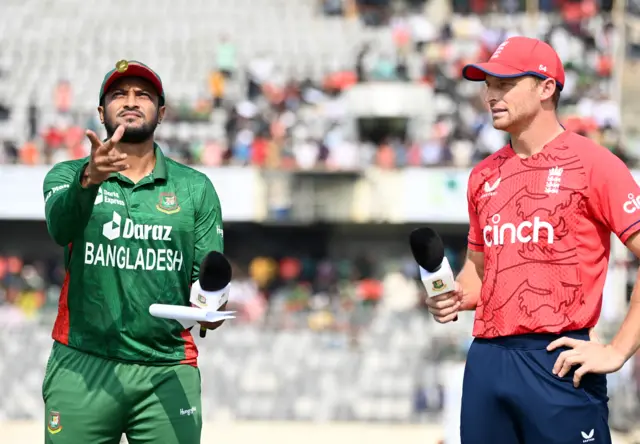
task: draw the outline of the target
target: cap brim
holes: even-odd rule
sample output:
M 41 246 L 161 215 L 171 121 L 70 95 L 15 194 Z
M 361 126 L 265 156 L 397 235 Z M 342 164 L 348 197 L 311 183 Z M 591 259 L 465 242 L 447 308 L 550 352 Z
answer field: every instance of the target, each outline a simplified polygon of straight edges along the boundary
M 155 73 L 148 68 L 144 66 L 132 63 L 129 63 L 127 70 L 123 72 L 120 72 L 116 70 L 111 74 L 105 82 L 103 89 L 105 93 L 110 88 L 113 83 L 122 78 L 129 77 L 139 77 L 149 81 L 155 88 L 160 96 L 164 96 L 162 85 Z
M 526 72 L 507 66 L 498 63 L 486 62 L 488 63 L 470 64 L 465 66 L 462 71 L 462 74 L 465 79 L 472 81 L 484 81 L 487 75 L 489 75 L 500 78 L 514 78 L 521 77 L 528 74 Z

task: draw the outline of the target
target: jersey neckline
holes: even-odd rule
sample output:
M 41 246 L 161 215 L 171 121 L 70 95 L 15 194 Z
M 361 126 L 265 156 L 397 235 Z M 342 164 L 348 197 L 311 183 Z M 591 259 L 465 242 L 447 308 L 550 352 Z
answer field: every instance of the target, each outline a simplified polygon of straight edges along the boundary
M 544 145 L 541 151 L 537 153 L 527 157 L 521 157 L 524 161 L 526 159 L 530 159 L 537 155 L 544 153 L 547 148 L 554 147 L 559 145 L 563 143 L 570 134 L 572 132 L 565 128 L 561 124 L 563 131 Z M 509 137 L 508 146 L 512 154 L 519 157 L 515 151 L 512 145 L 511 139 Z

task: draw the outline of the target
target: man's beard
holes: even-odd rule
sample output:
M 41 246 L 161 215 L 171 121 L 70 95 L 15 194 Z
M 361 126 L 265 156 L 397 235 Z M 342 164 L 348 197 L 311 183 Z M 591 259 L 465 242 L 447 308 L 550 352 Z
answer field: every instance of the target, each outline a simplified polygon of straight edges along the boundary
M 133 127 L 125 126 L 125 131 L 120 141 L 120 142 L 128 144 L 139 144 L 147 141 L 152 138 L 159 121 L 159 114 L 158 112 L 152 122 L 144 122 L 142 126 L 138 127 Z M 112 137 L 117 127 L 116 123 L 107 117 L 106 116 L 104 124 L 108 138 Z

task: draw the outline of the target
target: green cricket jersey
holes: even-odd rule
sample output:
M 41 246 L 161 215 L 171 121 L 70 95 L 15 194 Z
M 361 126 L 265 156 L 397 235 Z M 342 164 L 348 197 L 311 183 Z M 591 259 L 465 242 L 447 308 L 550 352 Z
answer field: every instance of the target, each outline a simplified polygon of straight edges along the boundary
M 89 158 L 58 163 L 48 172 L 43 185 L 47 226 L 51 237 L 60 245 L 65 247 L 66 277 L 61 293 L 58 314 L 53 331 L 53 339 L 76 349 L 115 360 L 159 365 L 181 363 L 197 365 L 197 349 L 190 333 L 176 321 L 151 317 L 149 307 L 152 303 L 189 305 L 190 284 L 198 278 L 199 264 L 209 251 L 223 251 L 223 228 L 220 204 L 216 191 L 207 176 L 191 168 L 166 158 L 156 144 L 156 164 L 152 173 L 136 184 L 120 174 L 113 174 L 99 186 L 81 188 L 80 180 Z

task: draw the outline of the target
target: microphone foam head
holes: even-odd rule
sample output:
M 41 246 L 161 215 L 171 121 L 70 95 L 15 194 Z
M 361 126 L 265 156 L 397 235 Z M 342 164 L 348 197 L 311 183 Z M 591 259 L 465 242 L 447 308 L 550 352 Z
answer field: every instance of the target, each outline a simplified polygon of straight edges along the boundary
M 428 227 L 422 227 L 412 231 L 410 235 L 410 247 L 415 260 L 420 266 L 429 272 L 434 272 L 438 270 L 444 259 L 444 245 L 439 235 L 432 229 Z
M 232 279 L 232 271 L 230 263 L 222 253 L 215 251 L 211 251 L 206 255 L 201 264 L 199 272 L 199 282 L 203 291 L 217 291 L 226 287 Z

